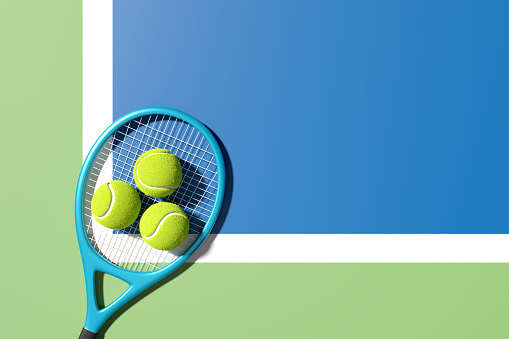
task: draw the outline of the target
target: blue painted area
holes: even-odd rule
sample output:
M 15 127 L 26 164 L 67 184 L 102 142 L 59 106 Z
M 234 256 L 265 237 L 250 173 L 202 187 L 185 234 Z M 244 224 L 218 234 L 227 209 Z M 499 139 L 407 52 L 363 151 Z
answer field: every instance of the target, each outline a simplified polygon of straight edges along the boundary
M 506 19 L 509 3 L 501 1 L 439 1 L 423 2 L 387 1 L 230 1 L 114 1 L 114 119 L 137 108 L 157 105 L 173 107 L 193 115 L 215 132 L 228 150 L 233 170 L 233 198 L 220 233 L 508 233 L 509 182 L 508 138 L 509 110 L 509 49 L 507 43 L 509 23 Z

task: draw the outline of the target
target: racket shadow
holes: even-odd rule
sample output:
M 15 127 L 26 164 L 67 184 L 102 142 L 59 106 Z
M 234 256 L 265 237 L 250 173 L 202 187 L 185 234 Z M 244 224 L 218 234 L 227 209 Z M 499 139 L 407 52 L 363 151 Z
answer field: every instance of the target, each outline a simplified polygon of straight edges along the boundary
M 150 287 L 135 297 L 124 305 L 107 320 L 101 328 L 96 337 L 98 339 L 103 339 L 110 327 L 123 313 L 150 294 L 165 284 L 169 284 L 172 280 L 176 279 L 195 264 L 198 259 L 210 251 L 212 243 L 216 238 L 226 220 L 229 210 L 233 193 L 234 178 L 231 160 L 226 148 L 220 138 L 209 128 L 219 145 L 221 149 L 225 164 L 226 180 L 223 201 L 220 212 L 211 233 L 197 251 L 193 255 L 190 259 L 171 274 Z M 97 274 L 95 280 L 97 301 L 99 305 L 104 306 L 104 283 L 105 281 L 104 274 Z

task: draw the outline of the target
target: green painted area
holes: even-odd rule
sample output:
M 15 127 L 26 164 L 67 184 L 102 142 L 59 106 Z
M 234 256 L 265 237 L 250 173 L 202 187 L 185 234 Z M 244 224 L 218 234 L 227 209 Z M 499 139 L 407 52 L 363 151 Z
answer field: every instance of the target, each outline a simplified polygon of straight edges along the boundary
M 193 264 L 179 269 L 175 278 L 141 300 L 118 318 L 105 334 L 108 339 L 177 337 L 182 338 L 401 338 L 452 339 L 506 338 L 508 333 L 509 265 L 505 264 Z M 63 1 L 4 1 L 0 6 L 0 112 L 3 120 L 0 125 L 2 194 L 0 200 L 2 236 L 1 255 L 3 259 L 1 286 L 0 323 L 3 338 L 77 338 L 84 322 L 86 305 L 83 274 L 74 228 L 74 190 L 82 159 L 81 144 L 81 2 Z M 109 302 L 125 290 L 125 283 L 106 276 L 104 301 Z
M 1 338 L 77 338 L 83 320 L 85 299 L 83 277 L 74 226 L 74 194 L 82 158 L 82 124 L 81 120 L 82 102 L 82 17 L 81 2 L 64 0 L 33 1 L 1 1 L 0 6 L 0 148 L 2 162 L 0 168 L 1 182 L 0 209 L 2 276 L 1 280 L 0 324 Z
M 189 338 L 398 338 L 404 339 L 413 338 L 504 338 L 509 328 L 507 321 L 509 297 L 509 265 L 503 264 L 196 264 L 184 266 L 179 275 L 134 305 L 113 323 L 107 332 L 107 338 L 154 338 L 168 335 Z M 116 297 L 124 288 L 119 281 L 118 289 L 112 289 Z M 111 281 L 110 287 L 115 287 L 115 281 Z

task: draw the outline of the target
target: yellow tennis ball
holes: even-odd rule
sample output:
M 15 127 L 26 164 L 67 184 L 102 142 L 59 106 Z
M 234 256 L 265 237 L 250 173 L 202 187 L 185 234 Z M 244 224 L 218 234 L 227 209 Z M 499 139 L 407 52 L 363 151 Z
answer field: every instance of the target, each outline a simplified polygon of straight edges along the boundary
M 95 219 L 102 225 L 108 228 L 115 229 L 122 229 L 132 224 L 139 215 L 141 207 L 141 201 L 138 192 L 130 185 L 121 181 L 111 181 L 100 186 L 93 195 L 91 203 L 91 209 Z
M 145 242 L 150 246 L 156 249 L 163 250 L 171 250 L 177 248 L 183 243 L 187 236 L 189 231 L 189 221 L 187 216 L 183 210 L 173 203 L 161 202 L 150 206 L 143 214 L 140 221 L 140 232 Z
M 169 151 L 165 149 L 152 149 L 142 154 L 135 163 L 133 170 L 133 176 L 137 186 L 142 192 L 149 196 L 156 197 L 164 197 L 173 193 L 175 189 L 179 186 L 182 179 L 182 170 L 179 159 Z

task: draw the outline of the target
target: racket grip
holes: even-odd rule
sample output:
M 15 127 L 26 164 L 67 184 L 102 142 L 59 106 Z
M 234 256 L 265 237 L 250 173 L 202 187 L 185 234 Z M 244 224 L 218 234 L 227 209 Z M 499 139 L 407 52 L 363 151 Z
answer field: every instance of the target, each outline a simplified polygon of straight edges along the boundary
M 80 335 L 78 339 L 92 339 L 96 338 L 96 333 L 89 331 L 84 328 L 83 328 Z

